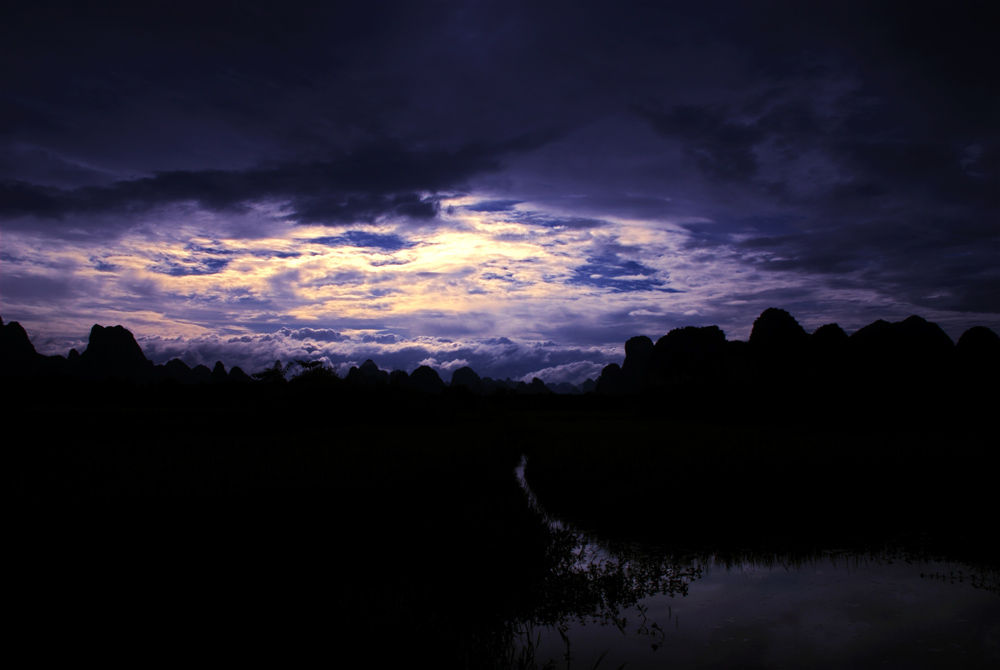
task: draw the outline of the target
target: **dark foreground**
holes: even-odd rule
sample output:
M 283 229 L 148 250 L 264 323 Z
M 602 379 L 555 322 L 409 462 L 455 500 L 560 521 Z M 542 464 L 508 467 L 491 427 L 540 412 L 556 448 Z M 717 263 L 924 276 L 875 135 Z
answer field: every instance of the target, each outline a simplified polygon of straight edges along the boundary
M 102 392 L 100 403 L 86 397 L 22 400 L 9 409 L 7 427 L 31 426 L 30 438 L 6 439 L 11 502 L 15 636 L 39 661 L 69 657 L 128 663 L 164 659 L 258 660 L 288 662 L 315 658 L 353 665 L 409 666 L 426 660 L 436 667 L 531 667 L 535 664 L 516 643 L 519 630 L 579 616 L 613 617 L 616 606 L 633 603 L 647 592 L 681 587 L 663 574 L 573 570 L 572 538 L 551 529 L 529 506 L 512 473 L 523 454 L 528 456 L 527 479 L 547 510 L 579 523 L 610 542 L 639 540 L 675 555 L 807 557 L 828 550 L 884 550 L 956 560 L 996 570 L 993 442 L 980 427 L 933 421 L 926 426 L 882 424 L 869 431 L 858 426 L 663 419 L 641 403 L 573 398 L 548 401 L 473 401 L 466 397 L 398 402 L 369 396 L 325 402 L 185 396 L 184 403 Z

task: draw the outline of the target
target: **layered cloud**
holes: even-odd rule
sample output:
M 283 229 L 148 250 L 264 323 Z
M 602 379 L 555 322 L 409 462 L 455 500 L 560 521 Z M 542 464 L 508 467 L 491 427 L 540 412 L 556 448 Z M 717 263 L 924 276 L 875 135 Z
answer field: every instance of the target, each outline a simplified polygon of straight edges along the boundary
M 901 21 L 896 3 L 718 3 L 702 6 L 667 3 L 348 3 L 333 7 L 295 3 L 112 5 L 14 3 L 0 23 L 0 143 L 0 309 L 5 320 L 19 320 L 49 353 L 84 338 L 93 322 L 125 325 L 158 351 L 261 365 L 294 355 L 324 357 L 337 366 L 371 357 L 388 369 L 431 360 L 446 372 L 462 361 L 506 376 L 583 374 L 636 333 L 656 338 L 675 326 L 718 324 L 733 338 L 746 338 L 754 318 L 770 305 L 789 309 L 808 329 L 834 321 L 848 329 L 918 313 L 943 325 L 953 338 L 974 323 L 1000 328 L 1000 150 L 997 49 L 984 5 L 908 6 Z M 492 363 L 474 352 L 497 337 L 516 342 L 523 363 Z M 544 343 L 577 359 L 532 357 L 530 343 Z
M 11 221 L 61 220 L 76 215 L 92 218 L 96 215 L 136 216 L 166 206 L 184 203 L 212 212 L 245 212 L 256 203 L 278 203 L 284 219 L 301 224 L 337 225 L 380 222 L 386 219 L 433 219 L 438 212 L 438 198 L 426 195 L 461 186 L 475 173 L 499 170 L 501 156 L 511 151 L 531 149 L 545 142 L 546 135 L 523 137 L 495 145 L 464 146 L 454 151 L 423 151 L 404 148 L 397 142 L 360 147 L 333 159 L 242 170 L 195 170 L 159 172 L 149 177 L 70 189 L 35 185 L 14 179 L 4 182 L 0 194 L 5 206 L 5 217 Z

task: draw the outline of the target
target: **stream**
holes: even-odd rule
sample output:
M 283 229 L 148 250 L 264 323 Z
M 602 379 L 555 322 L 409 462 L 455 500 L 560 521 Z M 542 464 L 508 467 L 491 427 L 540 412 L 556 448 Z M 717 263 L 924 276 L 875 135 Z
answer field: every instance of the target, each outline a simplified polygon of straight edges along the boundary
M 803 562 L 777 556 L 726 564 L 713 556 L 679 559 L 664 556 L 654 548 L 634 544 L 620 551 L 544 513 L 524 478 L 524 460 L 515 473 L 532 506 L 544 516 L 553 529 L 572 532 L 577 541 L 575 570 L 586 571 L 609 565 L 642 565 L 641 574 L 662 576 L 637 587 L 638 602 L 599 616 L 570 618 L 553 625 L 526 628 L 520 643 L 533 656 L 536 667 L 571 668 L 758 667 L 774 668 L 821 667 L 1000 667 L 1000 579 L 995 571 L 983 571 L 963 564 L 914 559 L 903 556 L 830 552 Z

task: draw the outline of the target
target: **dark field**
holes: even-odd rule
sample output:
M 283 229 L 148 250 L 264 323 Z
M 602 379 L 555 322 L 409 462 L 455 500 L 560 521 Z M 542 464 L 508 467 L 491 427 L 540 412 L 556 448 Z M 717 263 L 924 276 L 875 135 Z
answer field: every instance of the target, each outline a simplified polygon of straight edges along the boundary
M 425 657 L 437 667 L 541 667 L 516 643 L 525 629 L 588 615 L 614 623 L 616 607 L 632 604 L 649 592 L 679 587 L 663 574 L 619 567 L 583 574 L 573 568 L 572 538 L 551 529 L 529 506 L 512 470 L 527 455 L 526 478 L 547 511 L 575 522 L 611 543 L 637 541 L 661 547 L 665 555 L 803 559 L 828 551 L 894 551 L 913 556 L 941 557 L 995 569 L 992 444 L 981 432 L 938 425 L 931 430 L 778 428 L 768 424 L 659 419 L 639 402 L 597 402 L 591 397 L 478 401 L 463 395 L 413 401 L 374 396 L 309 400 L 186 395 L 183 404 L 158 398 L 103 393 L 101 403 L 21 402 L 9 416 L 32 429 L 31 438 L 7 438 L 8 474 L 13 485 L 12 540 L 18 635 L 31 640 L 40 660 L 72 653 L 121 661 L 206 655 L 219 660 L 324 658 L 338 662 L 408 664 Z

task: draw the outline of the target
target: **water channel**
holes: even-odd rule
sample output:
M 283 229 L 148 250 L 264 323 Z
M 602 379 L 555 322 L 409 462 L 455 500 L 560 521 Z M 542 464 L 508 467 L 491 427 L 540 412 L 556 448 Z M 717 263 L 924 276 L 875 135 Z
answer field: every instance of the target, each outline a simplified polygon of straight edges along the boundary
M 610 565 L 643 565 L 634 574 L 657 577 L 638 586 L 639 601 L 614 611 L 524 630 L 519 643 L 533 655 L 535 667 L 570 668 L 760 667 L 773 668 L 824 667 L 1000 667 L 1000 577 L 993 571 L 955 563 L 916 559 L 907 555 L 830 553 L 798 561 L 776 556 L 724 563 L 714 556 L 667 558 L 653 548 L 636 545 L 615 549 L 592 536 L 546 516 L 552 527 L 572 532 L 578 542 L 576 570 L 588 571 Z M 525 480 L 523 461 L 516 475 L 537 510 L 537 504 Z

